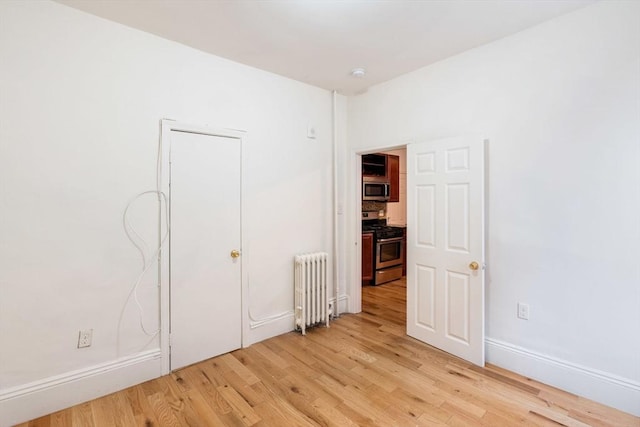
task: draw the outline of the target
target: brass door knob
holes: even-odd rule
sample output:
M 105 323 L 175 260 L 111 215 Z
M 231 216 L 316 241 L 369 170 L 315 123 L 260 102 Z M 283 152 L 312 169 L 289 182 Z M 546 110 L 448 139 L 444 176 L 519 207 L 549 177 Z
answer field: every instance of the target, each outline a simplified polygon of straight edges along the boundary
M 474 271 L 479 269 L 479 265 L 478 262 L 474 261 L 469 264 L 469 268 Z
M 231 251 L 230 256 L 233 258 L 238 258 L 240 255 L 240 251 L 234 249 L 234 250 Z

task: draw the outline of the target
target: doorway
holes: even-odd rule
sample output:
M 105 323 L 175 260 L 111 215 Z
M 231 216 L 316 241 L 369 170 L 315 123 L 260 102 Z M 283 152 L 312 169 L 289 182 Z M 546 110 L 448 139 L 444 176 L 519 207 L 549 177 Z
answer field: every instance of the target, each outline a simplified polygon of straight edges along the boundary
M 170 231 L 168 243 L 162 251 L 161 262 L 161 345 L 164 373 L 234 350 L 241 347 L 243 326 L 241 258 L 241 153 L 242 132 L 220 131 L 163 120 L 161 189 L 167 194 L 169 202 Z
M 360 156 L 362 167 L 362 201 L 357 200 L 362 212 L 362 261 L 361 265 L 362 277 L 361 298 L 363 311 L 388 320 L 394 323 L 405 323 L 406 313 L 406 237 L 406 147 L 396 147 L 391 149 L 382 149 L 373 153 Z
M 488 142 L 473 136 L 465 136 L 407 144 L 407 254 L 406 299 L 407 333 L 420 340 L 478 365 L 484 366 L 484 277 L 485 255 L 484 229 L 485 219 L 484 205 L 486 172 L 484 163 Z M 353 291 L 353 310 L 364 309 L 361 289 Z M 360 180 L 363 162 L 356 162 L 358 167 L 356 194 L 362 194 Z M 354 270 L 361 273 L 362 259 L 358 250 L 354 257 L 357 263 Z M 363 216 L 359 205 L 356 210 L 358 221 Z M 357 161 L 364 153 L 354 152 Z M 359 283 L 359 278 L 355 278 L 354 283 Z

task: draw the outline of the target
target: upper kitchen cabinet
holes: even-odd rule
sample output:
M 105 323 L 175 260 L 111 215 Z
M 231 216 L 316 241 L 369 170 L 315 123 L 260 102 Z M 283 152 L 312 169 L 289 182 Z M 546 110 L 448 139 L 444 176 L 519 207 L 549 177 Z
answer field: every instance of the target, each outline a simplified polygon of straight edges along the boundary
M 362 156 L 362 175 L 364 180 L 371 181 L 377 181 L 384 182 L 388 181 L 386 177 L 387 173 L 387 155 L 383 154 L 368 154 Z
M 388 225 L 399 226 L 406 226 L 406 179 L 407 175 L 406 168 L 406 148 L 401 148 L 382 153 L 387 155 L 390 160 L 395 157 L 399 157 L 399 185 L 397 186 L 392 182 L 390 186 L 390 199 L 386 206 L 387 210 L 387 217 Z M 400 190 L 396 193 L 395 191 L 396 187 Z M 394 166 L 389 164 L 391 170 Z M 391 176 L 395 175 L 391 172 Z M 399 194 L 399 198 L 395 197 Z
M 384 182 L 389 183 L 389 202 L 398 202 L 400 193 L 400 160 L 399 156 L 379 153 L 374 154 L 367 154 L 362 156 L 362 173 L 363 181 L 376 182 Z

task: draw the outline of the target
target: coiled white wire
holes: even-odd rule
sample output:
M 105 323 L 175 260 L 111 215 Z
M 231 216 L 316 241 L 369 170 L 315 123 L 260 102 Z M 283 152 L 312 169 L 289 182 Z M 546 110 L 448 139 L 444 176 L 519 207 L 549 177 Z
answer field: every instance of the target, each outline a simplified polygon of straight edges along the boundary
M 149 190 L 138 194 L 129 201 L 123 213 L 123 227 L 128 238 L 138 250 L 142 257 L 142 270 L 134 284 L 127 298 L 127 303 L 132 295 L 139 312 L 139 321 L 141 329 L 145 335 L 153 337 L 160 332 L 160 328 L 153 332 L 149 332 L 144 324 L 144 310 L 138 299 L 138 288 L 144 276 L 153 264 L 153 258 L 157 261 L 160 253 L 169 235 L 170 227 L 167 198 L 164 192 L 156 190 Z M 146 255 L 148 248 L 143 238 L 138 234 L 130 223 L 128 217 L 128 212 L 131 206 L 141 197 L 148 194 L 157 194 L 159 203 L 164 203 L 165 232 L 157 248 L 149 258 L 149 263 Z M 137 243 L 136 238 L 139 240 Z

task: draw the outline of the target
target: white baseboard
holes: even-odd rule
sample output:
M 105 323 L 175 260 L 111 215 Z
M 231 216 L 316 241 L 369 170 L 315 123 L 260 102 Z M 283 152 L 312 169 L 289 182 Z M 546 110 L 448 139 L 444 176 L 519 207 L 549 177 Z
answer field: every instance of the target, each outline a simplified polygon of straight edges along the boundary
M 487 362 L 578 395 L 618 409 L 636 416 L 640 416 L 640 383 L 611 374 L 582 366 L 563 360 L 539 353 L 498 340 L 486 338 L 486 356 Z
M 290 311 L 262 320 L 252 320 L 250 323 L 250 335 L 244 345 L 246 347 L 250 345 L 294 330 L 295 325 L 294 312 Z
M 112 393 L 157 377 L 161 376 L 161 354 L 159 348 L 139 353 L 109 362 L 47 378 L 30 383 L 6 389 L 0 391 L 0 427 L 6 427 L 26 421 L 99 397 Z
M 339 296 L 338 301 L 338 305 L 339 313 L 346 313 L 348 312 L 349 302 L 349 295 L 345 294 Z M 335 298 L 332 298 L 332 303 L 335 307 Z
M 259 320 L 253 320 L 249 322 L 250 335 L 247 341 L 244 345 L 245 347 L 249 345 L 295 330 L 295 319 L 294 312 L 291 311 Z M 338 299 L 338 307 L 341 313 L 345 313 L 348 307 L 348 295 L 341 295 Z M 331 306 L 336 308 L 336 297 L 328 299 Z

